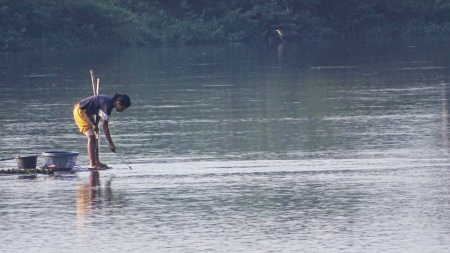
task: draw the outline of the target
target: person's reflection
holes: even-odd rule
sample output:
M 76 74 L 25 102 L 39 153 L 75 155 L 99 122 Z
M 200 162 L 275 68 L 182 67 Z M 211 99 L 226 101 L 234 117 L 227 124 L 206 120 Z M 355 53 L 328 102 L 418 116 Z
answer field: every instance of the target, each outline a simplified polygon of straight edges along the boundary
M 112 174 L 104 183 L 105 187 L 102 190 L 100 180 L 100 175 L 99 171 L 90 171 L 89 179 L 87 182 L 83 183 L 78 186 L 76 195 L 77 201 L 77 215 L 81 216 L 85 215 L 87 211 L 88 211 L 94 207 L 101 207 L 110 203 L 112 198 L 112 194 L 111 183 L 114 177 Z
M 82 216 L 85 214 L 86 210 L 88 210 L 95 201 L 95 200 L 100 192 L 99 185 L 100 187 L 100 176 L 98 171 L 90 171 L 89 182 L 85 183 L 79 185 L 77 191 L 77 214 Z
M 282 65 L 282 61 L 283 53 L 284 43 L 280 43 L 278 46 L 277 51 L 279 52 L 277 53 L 278 59 L 278 67 L 280 67 L 281 69 Z
M 100 176 L 98 171 L 90 171 L 89 180 L 79 185 L 77 189 L 76 196 L 77 214 L 78 240 L 80 240 L 80 244 L 83 245 L 86 243 L 84 242 L 90 239 L 86 238 L 85 227 L 85 221 L 86 215 L 92 206 L 99 193 L 100 180 Z
M 99 186 L 100 186 L 100 179 L 99 175 L 100 175 L 98 171 L 92 171 L 90 172 L 89 183 L 90 189 L 89 193 L 90 195 L 89 197 L 91 206 L 95 201 L 99 194 L 101 194 Z

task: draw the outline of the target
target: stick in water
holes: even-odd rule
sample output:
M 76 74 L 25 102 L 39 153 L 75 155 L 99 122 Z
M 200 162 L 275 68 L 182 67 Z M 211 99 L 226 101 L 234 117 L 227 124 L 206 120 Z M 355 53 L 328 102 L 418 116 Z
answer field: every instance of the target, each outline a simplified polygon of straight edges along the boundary
M 116 152 L 114 151 L 115 154 L 121 159 L 123 163 L 127 165 L 130 170 L 132 169 L 130 165 Z M 99 136 L 102 138 L 103 138 L 103 136 Z
M 90 72 L 91 78 L 91 83 L 93 91 L 93 95 L 95 96 L 96 94 L 95 82 L 93 81 L 95 80 L 94 76 L 94 72 L 91 68 Z
M 99 84 L 100 80 L 101 79 L 97 78 L 96 91 L 96 95 L 99 95 Z
M 97 78 L 96 91 L 95 95 L 99 95 L 99 84 L 100 80 L 101 79 Z M 99 149 L 100 143 L 100 138 L 97 138 L 97 149 Z M 100 136 L 100 126 L 98 129 L 98 136 Z
M 122 162 L 126 164 L 130 170 L 132 169 L 130 165 L 121 157 L 118 153 L 114 152 L 116 155 L 117 153 L 117 155 L 122 161 Z
M 90 71 L 91 78 L 91 82 L 94 96 L 98 95 L 98 91 L 99 87 L 98 86 L 99 80 L 97 80 L 97 87 L 96 87 L 94 74 L 94 70 L 92 68 Z M 100 132 L 97 134 L 96 132 L 96 142 L 95 155 L 98 160 L 99 156 L 99 136 Z M 95 118 L 94 120 L 96 120 Z

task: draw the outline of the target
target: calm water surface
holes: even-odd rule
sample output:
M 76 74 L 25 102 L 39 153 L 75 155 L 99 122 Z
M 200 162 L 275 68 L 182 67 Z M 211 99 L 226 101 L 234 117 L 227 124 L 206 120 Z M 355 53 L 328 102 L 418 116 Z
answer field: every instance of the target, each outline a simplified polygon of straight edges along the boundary
M 283 45 L 248 45 L 200 46 L 63 52 L 7 53 L 0 55 L 0 157 L 9 157 L 55 150 L 81 152 L 76 162 L 83 167 L 87 166 L 86 140 L 76 129 L 71 117 L 72 104 L 92 94 L 89 71 L 92 67 L 100 78 L 100 94 L 120 92 L 130 95 L 133 105 L 123 113 L 113 112 L 110 127 L 118 152 L 133 169 L 131 170 L 101 141 L 101 158 L 115 169 L 93 173 L 83 170 L 73 173 L 58 173 L 53 176 L 38 175 L 33 181 L 7 175 L 0 176 L 0 243 L 2 252 L 350 252 L 450 252 L 450 179 L 448 97 L 450 51 L 445 42 L 396 41 L 392 42 L 321 42 L 287 43 Z M 15 168 L 15 160 L 1 161 L 1 168 Z M 44 163 L 40 156 L 38 166 Z

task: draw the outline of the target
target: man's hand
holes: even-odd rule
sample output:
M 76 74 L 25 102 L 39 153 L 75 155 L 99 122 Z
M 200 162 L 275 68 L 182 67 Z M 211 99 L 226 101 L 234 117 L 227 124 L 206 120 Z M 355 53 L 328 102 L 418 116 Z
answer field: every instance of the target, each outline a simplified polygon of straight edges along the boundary
M 98 134 L 99 130 L 98 125 L 95 125 L 94 123 L 93 128 L 94 132 Z
M 114 144 L 113 143 L 109 143 L 109 147 L 111 151 L 115 153 L 116 152 L 115 149 L 116 148 Z

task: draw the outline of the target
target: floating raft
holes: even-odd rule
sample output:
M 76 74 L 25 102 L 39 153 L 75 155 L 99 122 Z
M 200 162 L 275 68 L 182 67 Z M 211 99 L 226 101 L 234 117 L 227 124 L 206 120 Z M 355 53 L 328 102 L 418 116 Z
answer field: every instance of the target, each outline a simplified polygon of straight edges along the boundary
M 27 169 L 8 169 L 4 168 L 6 169 L 0 169 L 0 174 L 13 174 L 26 175 L 41 174 L 50 175 L 54 174 L 54 171 L 56 171 L 52 168 L 45 168 Z

